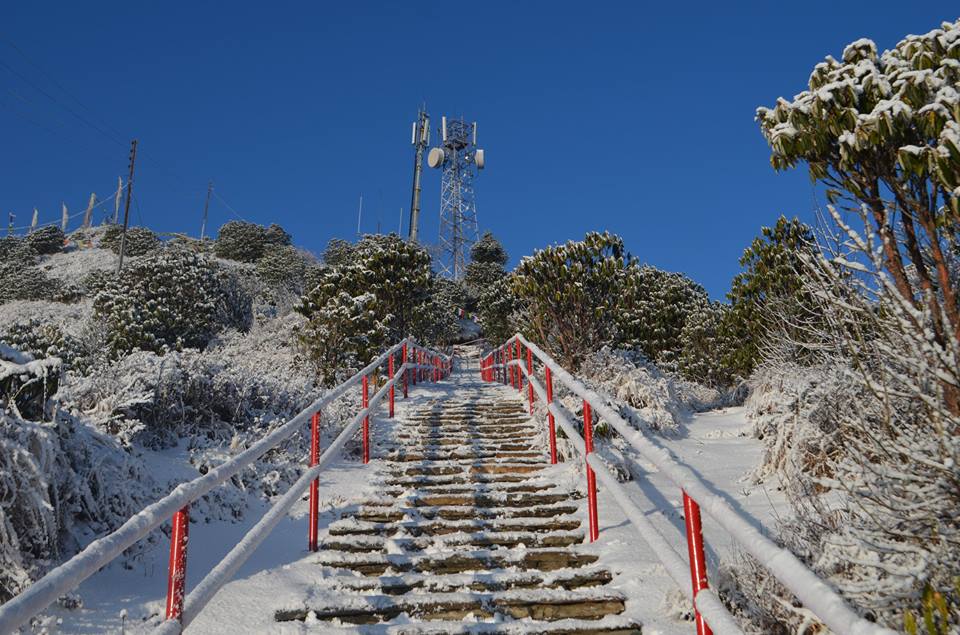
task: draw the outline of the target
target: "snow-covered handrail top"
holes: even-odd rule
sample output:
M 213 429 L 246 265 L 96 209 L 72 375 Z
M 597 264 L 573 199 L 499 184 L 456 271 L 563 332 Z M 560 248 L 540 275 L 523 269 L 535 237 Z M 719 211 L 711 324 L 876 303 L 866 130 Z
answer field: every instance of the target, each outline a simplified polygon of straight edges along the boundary
M 171 493 L 141 510 L 113 532 L 92 542 L 78 554 L 49 572 L 21 593 L 0 606 L 0 633 L 11 632 L 51 604 L 59 597 L 74 588 L 166 521 L 177 511 L 233 477 L 309 422 L 311 416 L 361 382 L 363 377 L 373 371 L 408 344 L 420 350 L 427 350 L 408 337 L 385 352 L 350 378 L 327 392 L 290 420 L 247 449 L 196 479 L 178 485 Z M 419 365 L 411 361 L 405 367 L 431 369 L 430 364 Z M 431 354 L 440 355 L 437 351 L 430 350 Z
M 610 425 L 646 459 L 650 461 L 678 487 L 699 503 L 702 510 L 728 531 L 735 540 L 834 632 L 852 635 L 895 635 L 896 631 L 888 629 L 859 616 L 834 589 L 806 566 L 790 551 L 778 546 L 724 499 L 711 491 L 704 481 L 692 470 L 677 459 L 668 449 L 648 438 L 639 430 L 633 427 L 608 405 L 609 399 L 590 389 L 564 369 L 545 352 L 518 333 L 503 344 L 504 348 L 516 340 L 526 347 L 540 362 L 550 369 L 554 380 L 558 380 L 576 395 L 590 403 L 595 413 Z M 512 359 L 506 365 L 516 365 L 523 368 L 522 360 Z

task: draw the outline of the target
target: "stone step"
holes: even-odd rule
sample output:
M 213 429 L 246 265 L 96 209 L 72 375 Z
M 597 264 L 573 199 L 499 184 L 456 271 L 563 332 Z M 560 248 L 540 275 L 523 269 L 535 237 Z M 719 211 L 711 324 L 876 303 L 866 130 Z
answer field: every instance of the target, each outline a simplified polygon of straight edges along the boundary
M 580 527 L 581 521 L 575 515 L 531 518 L 506 518 L 447 520 L 441 519 L 429 521 L 401 521 L 381 523 L 365 521 L 352 517 L 334 521 L 329 527 L 329 534 L 333 536 L 354 535 L 393 535 L 399 532 L 411 536 L 431 536 L 462 532 L 493 531 L 521 531 L 538 532 L 571 531 Z
M 442 460 L 468 460 L 475 461 L 479 460 L 486 461 L 501 459 L 534 459 L 545 460 L 543 452 L 521 451 L 506 451 L 496 450 L 492 451 L 474 450 L 470 448 L 461 448 L 452 452 L 437 451 L 430 453 L 422 453 L 418 450 L 409 452 L 401 451 L 394 451 L 384 456 L 384 460 L 399 462 L 434 462 Z
M 393 486 L 393 485 L 407 488 L 434 485 L 469 484 L 480 485 L 494 485 L 508 483 L 528 482 L 537 478 L 519 474 L 470 474 L 461 472 L 452 474 L 403 476 L 389 477 L 384 481 L 384 485 Z
M 371 522 L 394 522 L 403 520 L 408 517 L 419 517 L 429 519 L 437 518 L 451 520 L 498 517 L 507 518 L 542 518 L 572 514 L 577 511 L 577 506 L 571 503 L 561 504 L 554 504 L 529 507 L 507 507 L 491 508 L 468 506 L 414 507 L 410 508 L 394 507 L 361 507 L 350 515 L 360 520 Z
M 413 591 L 429 593 L 454 592 L 464 590 L 493 592 L 512 589 L 535 588 L 568 589 L 599 586 L 609 583 L 613 577 L 610 571 L 604 568 L 585 568 L 550 572 L 530 571 L 515 572 L 505 571 L 485 573 L 473 572 L 461 574 L 438 575 L 406 574 L 396 576 L 364 577 L 341 577 L 325 578 L 317 582 L 319 588 L 392 595 L 400 595 Z
M 435 475 L 443 475 L 458 474 L 465 472 L 472 474 L 523 474 L 539 471 L 547 467 L 548 463 L 506 463 L 485 462 L 481 463 L 457 463 L 401 466 L 391 466 L 391 473 L 396 476 Z
M 537 533 L 526 531 L 504 532 L 461 532 L 429 537 L 411 538 L 387 538 L 379 536 L 332 536 L 323 540 L 322 549 L 346 552 L 375 552 L 386 553 L 398 548 L 406 552 L 416 552 L 431 548 L 450 549 L 459 546 L 478 548 L 501 547 L 512 548 L 522 546 L 533 548 L 546 548 L 565 547 L 582 543 L 584 536 L 583 531 L 576 531 Z
M 369 595 L 347 597 L 332 593 L 326 597 L 312 598 L 306 606 L 276 611 L 275 616 L 276 621 L 303 621 L 309 618 L 319 620 L 338 620 L 342 623 L 357 624 L 376 624 L 405 615 L 415 619 L 437 620 L 456 620 L 471 615 L 475 618 L 488 619 L 498 615 L 515 619 L 530 619 L 544 621 L 555 621 L 565 619 L 599 619 L 605 616 L 622 613 L 625 607 L 623 594 L 605 589 L 588 588 L 573 590 L 542 589 L 538 590 L 516 590 L 488 593 L 458 593 L 412 594 L 407 596 Z
M 549 571 L 584 567 L 597 561 L 598 555 L 579 553 L 565 549 L 520 549 L 516 550 L 496 549 L 418 555 L 358 553 L 329 551 L 321 552 L 317 558 L 317 563 L 330 568 L 350 570 L 366 575 L 383 575 L 386 571 L 443 574 L 460 573 L 471 571 L 487 571 L 511 567 L 521 570 Z
M 538 492 L 556 489 L 554 485 L 547 483 L 509 483 L 497 484 L 460 483 L 444 485 L 421 485 L 416 488 L 419 494 L 481 494 L 505 492 Z M 380 490 L 384 496 L 400 497 L 409 490 L 398 486 L 383 486 Z

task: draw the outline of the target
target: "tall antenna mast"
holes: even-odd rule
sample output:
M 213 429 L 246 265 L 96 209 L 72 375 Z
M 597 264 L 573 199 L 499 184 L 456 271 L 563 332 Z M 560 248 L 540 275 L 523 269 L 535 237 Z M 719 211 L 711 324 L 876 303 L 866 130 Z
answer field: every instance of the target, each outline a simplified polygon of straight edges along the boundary
M 418 225 L 420 209 L 421 189 L 421 178 L 424 152 L 430 142 L 429 116 L 425 111 L 425 105 L 418 111 L 418 120 L 413 123 L 411 141 L 415 149 L 412 195 L 410 210 L 410 221 L 408 231 L 408 240 L 416 242 L 418 238 Z
M 205 237 L 205 230 L 207 222 L 209 205 L 211 196 L 213 189 L 213 182 L 212 180 L 208 183 L 208 187 L 205 202 L 202 219 L 200 235 L 200 241 L 202 242 Z
M 473 181 L 479 170 L 485 167 L 484 150 L 477 147 L 477 122 L 468 123 L 461 119 L 448 121 L 444 115 L 441 120 L 441 133 L 442 145 L 431 149 L 427 157 L 428 165 L 432 168 L 442 169 L 439 250 L 439 262 L 441 273 L 455 280 L 461 279 L 465 274 L 470 248 L 479 238 Z
M 361 193 L 359 201 L 358 217 L 357 232 L 357 238 L 359 239 L 361 235 L 361 225 L 362 211 L 363 197 Z

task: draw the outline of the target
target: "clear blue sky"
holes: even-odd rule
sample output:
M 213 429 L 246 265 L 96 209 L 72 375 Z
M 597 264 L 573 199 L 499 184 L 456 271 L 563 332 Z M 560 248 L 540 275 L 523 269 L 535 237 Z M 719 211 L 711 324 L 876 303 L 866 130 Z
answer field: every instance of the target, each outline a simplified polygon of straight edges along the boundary
M 900 2 L 715 3 L 642 2 L 388 2 L 6 2 L 0 12 L 0 210 L 26 225 L 36 205 L 44 222 L 59 218 L 61 199 L 73 212 L 83 208 L 91 191 L 106 197 L 126 170 L 129 138 L 138 137 L 141 151 L 132 221 L 159 230 L 198 233 L 206 183 L 211 178 L 224 201 L 246 220 L 284 225 L 300 245 L 319 254 L 329 237 L 354 237 L 358 198 L 364 194 L 364 231 L 396 229 L 400 210 L 409 206 L 411 169 L 410 124 L 423 99 L 436 122 L 442 114 L 477 120 L 488 166 L 476 185 L 480 224 L 503 239 L 513 262 L 538 247 L 604 229 L 622 234 L 631 252 L 647 263 L 689 274 L 718 299 L 727 291 L 741 252 L 761 227 L 781 213 L 812 219 L 813 193 L 805 172 L 776 175 L 768 165 L 768 150 L 753 120 L 754 108 L 801 91 L 814 64 L 861 36 L 889 49 L 906 33 L 925 32 L 958 15 L 956 5 L 944 1 Z M 439 173 L 426 173 L 421 236 L 435 242 L 438 230 Z M 214 229 L 234 216 L 222 202 L 215 201 L 210 214 Z

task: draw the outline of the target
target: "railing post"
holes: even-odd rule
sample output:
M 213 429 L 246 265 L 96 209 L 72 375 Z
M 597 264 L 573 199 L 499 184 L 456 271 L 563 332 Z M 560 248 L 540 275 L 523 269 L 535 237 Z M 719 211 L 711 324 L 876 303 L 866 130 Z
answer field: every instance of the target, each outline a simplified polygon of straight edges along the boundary
M 411 385 L 416 386 L 418 379 L 419 367 L 419 352 L 415 347 L 411 352 L 412 361 L 415 367 L 416 368 L 411 369 Z
M 315 478 L 310 484 L 309 505 L 308 549 L 312 552 L 318 551 L 318 513 L 319 497 L 318 493 L 319 483 L 319 478 Z M 319 460 L 319 443 L 320 411 L 314 413 L 311 419 L 311 434 L 310 461 L 309 465 L 312 467 L 317 465 Z
M 505 365 L 507 360 L 506 359 L 506 355 L 503 347 L 498 349 L 499 362 L 501 366 L 499 370 L 499 379 L 502 384 L 506 385 L 508 381 L 507 369 Z
M 553 401 L 552 371 L 549 366 L 545 365 L 545 378 L 548 416 L 549 437 L 551 464 L 557 464 L 556 440 L 555 421 L 553 413 L 549 409 Z
M 403 373 L 403 396 L 405 400 L 408 396 L 409 368 L 404 368 Z M 408 354 L 407 343 L 404 343 L 402 349 L 402 366 L 406 366 L 408 359 Z
M 517 383 L 516 387 L 518 391 L 522 392 L 523 388 L 523 374 L 519 364 L 515 367 L 517 378 Z M 515 345 L 515 356 L 518 362 L 522 362 L 522 346 L 520 340 L 517 338 Z
M 700 591 L 709 587 L 708 583 L 704 550 L 700 509 L 698 503 L 683 491 L 684 512 L 693 595 L 695 599 Z M 696 629 L 698 635 L 713 635 L 711 630 L 695 606 Z
M 187 505 L 174 513 L 172 524 L 166 609 L 166 620 L 181 620 L 185 595 L 186 568 L 187 548 L 189 529 L 189 510 Z
M 394 418 L 395 402 L 395 385 L 394 376 L 395 372 L 394 365 L 394 353 L 391 352 L 388 358 L 388 381 L 392 382 L 389 389 L 389 401 L 388 414 L 389 418 Z
M 527 346 L 527 362 L 528 382 L 527 380 L 529 397 L 529 411 L 532 416 L 533 413 L 534 395 L 534 391 L 531 380 L 533 373 L 532 350 Z
M 369 463 L 369 414 L 366 414 L 363 419 L 362 428 L 363 464 Z M 364 375 L 362 379 L 362 408 L 365 409 L 369 407 L 369 380 L 368 375 Z
M 594 471 L 586 459 L 593 451 L 593 437 L 592 410 L 590 405 L 585 399 L 583 402 L 584 424 L 585 460 L 587 488 L 590 542 L 594 542 L 599 536 L 599 528 L 597 506 L 596 480 Z

